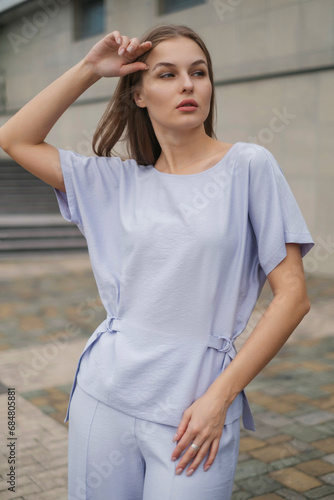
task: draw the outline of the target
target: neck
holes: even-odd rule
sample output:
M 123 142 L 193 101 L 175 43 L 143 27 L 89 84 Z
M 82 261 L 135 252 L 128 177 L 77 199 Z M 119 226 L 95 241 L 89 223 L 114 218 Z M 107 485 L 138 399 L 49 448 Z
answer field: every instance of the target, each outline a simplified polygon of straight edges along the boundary
M 210 154 L 212 155 L 217 141 L 208 136 L 204 130 L 204 125 L 196 130 L 192 129 L 186 134 L 181 134 L 177 137 L 174 135 L 164 134 L 163 140 L 159 141 L 161 148 L 161 153 L 155 165 L 158 170 L 168 173 L 174 174 L 178 174 L 182 173 L 191 167 L 206 160 Z

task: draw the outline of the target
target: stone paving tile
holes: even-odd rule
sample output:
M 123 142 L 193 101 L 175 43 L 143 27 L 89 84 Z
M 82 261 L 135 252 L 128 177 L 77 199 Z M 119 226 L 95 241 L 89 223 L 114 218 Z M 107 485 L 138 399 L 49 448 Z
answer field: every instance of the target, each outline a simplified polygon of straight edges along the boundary
M 235 477 L 237 485 L 240 480 L 259 475 L 264 474 L 268 471 L 268 466 L 259 460 L 255 459 L 249 459 L 249 460 L 241 462 L 238 466 Z
M 270 466 L 272 470 L 279 470 L 283 469 L 299 464 L 302 460 L 301 455 L 296 455 L 298 456 L 293 456 L 277 460 L 270 463 Z
M 25 499 L 25 496 L 29 494 L 33 494 L 34 499 L 39 498 L 40 493 L 42 492 L 41 488 L 37 485 L 35 483 L 31 482 L 31 483 L 23 485 L 21 484 L 19 487 L 21 498 Z M 11 499 L 15 499 L 18 497 L 12 497 L 13 493 L 6 491 L 1 491 L 1 499 L 4 500 Z
M 232 494 L 232 500 L 248 500 L 253 497 L 253 494 L 251 492 L 243 491 L 237 491 Z
M 324 460 L 332 464 L 334 464 L 334 453 L 332 453 L 332 454 L 324 456 L 323 455 L 323 460 Z
M 313 460 L 301 463 L 296 466 L 298 469 L 306 473 L 316 476 L 320 476 L 327 473 L 332 472 L 334 471 L 334 465 L 324 461 L 324 460 L 320 459 L 316 459 L 314 460 Z
M 318 397 L 321 392 L 322 392 L 318 387 L 315 381 L 311 382 L 307 381 L 306 380 L 305 385 L 300 385 L 295 388 L 296 392 L 298 392 L 309 397 L 310 398 L 314 398 Z M 313 375 L 310 372 L 308 376 L 309 376 Z M 327 395 L 323 393 L 324 396 Z
M 281 430 L 277 428 L 266 426 L 260 422 L 257 422 L 256 417 L 255 415 L 254 417 L 256 428 L 256 438 L 261 440 L 261 439 L 265 440 L 268 438 L 274 437 L 279 435 L 280 433 L 281 435 Z M 253 435 L 253 431 L 250 431 L 252 436 Z
M 330 437 L 328 438 L 313 442 L 313 446 L 327 453 L 333 453 L 334 451 L 334 437 Z
M 268 412 L 263 412 L 259 415 L 258 416 L 258 420 L 262 422 L 267 425 L 275 427 L 282 427 L 291 424 L 293 424 L 293 420 L 275 412 L 271 411 L 266 411 Z
M 296 419 L 298 423 L 297 417 L 299 417 L 307 415 L 315 411 L 314 404 L 300 403 L 298 404 L 298 408 L 296 411 L 288 412 L 286 415 L 290 418 Z
M 253 402 L 252 405 L 252 411 L 254 415 L 259 414 L 260 414 L 264 411 L 266 411 L 266 408 L 263 406 L 257 404 Z M 253 389 L 255 387 L 252 385 L 251 389 Z
M 53 489 L 57 487 L 66 487 L 67 483 L 67 466 L 55 467 L 53 466 L 51 475 L 49 470 L 31 474 L 31 479 L 44 490 L 49 490 Z
M 305 361 L 300 363 L 300 366 L 305 367 L 311 370 L 312 371 L 325 371 L 332 370 L 332 367 L 330 363 L 327 364 L 321 363 L 317 361 Z
M 322 431 L 331 436 L 332 435 L 334 434 L 334 420 L 331 420 L 331 421 L 316 425 L 315 424 L 315 428 Z
M 292 490 L 288 488 L 283 488 L 278 490 L 277 489 L 277 494 L 282 496 L 284 499 L 291 500 L 305 500 L 306 497 L 297 492 Z
M 279 435 L 269 438 L 266 439 L 267 443 L 272 444 L 282 443 L 287 441 L 291 441 L 293 438 L 293 437 L 287 434 L 279 434 Z
M 334 473 L 328 473 L 330 474 L 326 474 L 322 476 L 319 477 L 324 481 L 324 482 L 334 486 Z
M 310 427 L 300 424 L 296 424 L 287 426 L 285 428 L 286 432 L 292 435 L 301 440 L 305 441 L 309 443 L 314 441 L 323 438 L 328 435 L 328 433 L 318 429 L 314 427 Z
M 263 385 L 262 390 L 265 393 L 267 393 L 272 396 L 274 395 L 278 395 L 281 396 L 285 394 L 286 390 L 284 387 L 278 387 L 280 386 L 273 387 L 271 386 L 265 387 Z
M 304 441 L 299 440 L 296 438 L 291 436 L 291 443 L 293 447 L 299 450 L 301 451 L 299 452 L 307 452 L 315 450 L 315 449 L 312 444 L 308 443 L 307 443 Z
M 330 392 L 334 393 L 334 382 L 333 384 L 329 384 L 319 388 L 322 389 L 326 391 L 326 392 Z
M 249 452 L 247 451 L 252 450 L 266 446 L 267 445 L 263 442 L 257 439 L 250 437 L 245 437 L 240 439 L 239 452 L 242 453 Z
M 299 454 L 297 457 L 299 460 L 299 462 L 313 460 L 311 459 L 321 458 L 324 454 L 325 453 L 320 450 L 318 450 L 314 449 L 314 450 L 304 452 Z
M 284 393 L 281 395 L 281 399 L 282 399 L 285 401 L 297 403 L 295 402 L 308 402 L 311 404 L 314 402 L 308 398 L 308 397 L 301 394 L 291 393 Z M 324 391 L 327 389 L 323 389 Z
M 67 486 L 66 488 L 62 487 L 60 487 L 47 492 L 43 492 L 39 493 L 38 498 L 38 500 L 66 500 L 68 499 L 67 490 Z M 37 500 L 35 495 L 25 495 L 24 500 Z
M 315 412 L 311 412 L 306 415 L 299 416 L 295 417 L 295 419 L 305 425 L 314 425 L 318 424 L 332 420 L 334 423 L 334 417 L 333 413 L 331 413 L 324 411 L 313 411 Z
M 31 484 L 31 479 L 26 475 L 22 475 L 21 473 L 20 478 L 20 485 L 25 486 L 23 485 Z M 3 488 L 8 486 L 6 482 L 7 481 L 7 477 L 5 475 L 4 477 L 0 484 L 0 490 L 1 492 Z M 6 487 L 5 489 L 7 489 Z
M 266 494 L 264 495 L 256 496 L 251 500 L 282 500 L 283 497 L 280 496 L 276 494 Z
M 288 443 L 282 443 L 284 444 L 267 446 L 263 448 L 254 450 L 250 450 L 249 453 L 252 457 L 256 458 L 266 463 L 269 463 L 280 459 L 281 460 L 288 457 L 294 456 L 299 454 L 299 450 L 296 449 Z
M 334 497 L 334 487 L 326 485 L 313 489 L 312 489 L 304 493 L 305 497 L 309 499 L 317 499 L 326 497 L 330 494 L 332 494 L 333 499 Z
M 322 409 L 326 409 L 331 407 L 334 406 L 334 395 L 329 396 L 331 397 L 324 397 L 317 399 L 315 399 L 311 402 L 316 406 L 317 406 Z M 321 386 L 323 387 L 322 390 L 326 390 L 323 388 L 327 386 Z
M 323 483 L 317 479 L 305 473 L 300 471 L 293 467 L 289 468 L 276 471 L 269 473 L 270 477 L 271 477 L 284 485 L 301 493 L 318 486 L 321 486 Z
M 282 401 L 277 398 L 267 395 L 259 391 L 249 391 L 249 401 L 257 403 L 261 405 L 269 410 L 284 414 L 285 413 L 296 409 L 296 406 L 294 404 Z
M 251 477 L 243 480 L 237 481 L 236 480 L 236 484 L 244 489 L 244 490 L 249 491 L 254 494 L 258 494 L 271 493 L 278 490 L 282 484 L 276 481 L 268 475 L 255 475 Z

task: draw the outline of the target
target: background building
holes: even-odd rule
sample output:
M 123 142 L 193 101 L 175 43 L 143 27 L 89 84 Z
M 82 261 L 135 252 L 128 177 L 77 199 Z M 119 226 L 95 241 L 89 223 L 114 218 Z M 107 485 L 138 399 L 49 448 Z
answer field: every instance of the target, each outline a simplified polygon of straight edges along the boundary
M 216 132 L 219 139 L 228 142 L 255 142 L 268 148 L 278 160 L 302 211 L 316 244 L 304 260 L 305 271 L 334 275 L 334 235 L 333 224 L 334 202 L 334 171 L 333 167 L 334 143 L 334 0 L 328 0 L 101 0 L 42 0 L 18 1 L 2 0 L 0 7 L 0 125 L 4 123 L 30 99 L 84 57 L 91 47 L 106 34 L 116 29 L 130 37 L 139 37 L 151 27 L 162 23 L 185 24 L 200 33 L 207 45 L 213 59 L 217 101 L 217 123 Z M 86 155 L 92 155 L 91 142 L 95 128 L 117 84 L 118 78 L 103 78 L 91 87 L 64 113 L 46 139 L 50 144 Z M 4 152 L 0 151 L 1 158 L 9 159 Z M 58 211 L 54 204 L 49 210 Z

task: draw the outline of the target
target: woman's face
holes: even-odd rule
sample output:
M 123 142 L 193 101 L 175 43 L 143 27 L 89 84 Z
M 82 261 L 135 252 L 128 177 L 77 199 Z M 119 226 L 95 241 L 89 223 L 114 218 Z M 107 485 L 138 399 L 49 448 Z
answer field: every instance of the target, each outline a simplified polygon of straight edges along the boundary
M 161 42 L 151 51 L 146 61 L 149 66 L 148 70 L 142 72 L 142 88 L 136 92 L 136 101 L 139 106 L 146 107 L 156 134 L 159 135 L 159 131 L 164 132 L 168 129 L 175 131 L 189 129 L 203 124 L 209 113 L 212 87 L 208 72 L 207 61 L 204 53 L 197 43 L 186 37 L 178 37 Z M 183 99 L 194 99 L 199 106 L 189 112 L 176 108 Z

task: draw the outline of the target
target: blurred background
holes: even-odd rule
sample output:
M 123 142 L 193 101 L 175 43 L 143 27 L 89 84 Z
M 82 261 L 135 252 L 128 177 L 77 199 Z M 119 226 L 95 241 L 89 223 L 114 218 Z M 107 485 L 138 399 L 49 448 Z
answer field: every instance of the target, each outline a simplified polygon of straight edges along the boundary
M 262 499 L 267 500 L 314 498 L 334 499 L 334 371 L 333 367 L 334 283 L 334 159 L 334 0 L 0 0 L 0 126 L 40 91 L 82 59 L 95 43 L 108 33 L 116 29 L 130 37 L 140 37 L 148 29 L 161 24 L 184 24 L 195 30 L 205 41 L 213 61 L 217 107 L 216 133 L 219 140 L 231 143 L 239 141 L 256 143 L 269 149 L 278 161 L 294 194 L 316 245 L 303 259 L 312 308 L 278 355 L 248 387 L 249 398 L 256 417 L 256 434 L 242 430 L 239 463 L 232 500 Z M 60 215 L 53 189 L 16 164 L 0 148 L 0 404 L 0 417 L 6 419 L 8 387 L 15 387 L 17 392 L 20 446 L 17 495 L 8 491 L 5 479 L 8 467 L 5 444 L 6 434 L 2 435 L 0 479 L 0 499 L 66 499 L 67 463 L 67 424 L 63 423 L 77 360 L 89 336 L 104 317 L 91 270 L 85 241 L 77 227 L 64 221 Z M 105 78 L 90 87 L 61 117 L 45 140 L 57 147 L 92 156 L 91 142 L 96 127 L 117 85 L 118 78 Z M 266 283 L 241 342 L 245 339 L 271 300 L 272 294 Z M 115 150 L 124 152 L 120 143 Z

